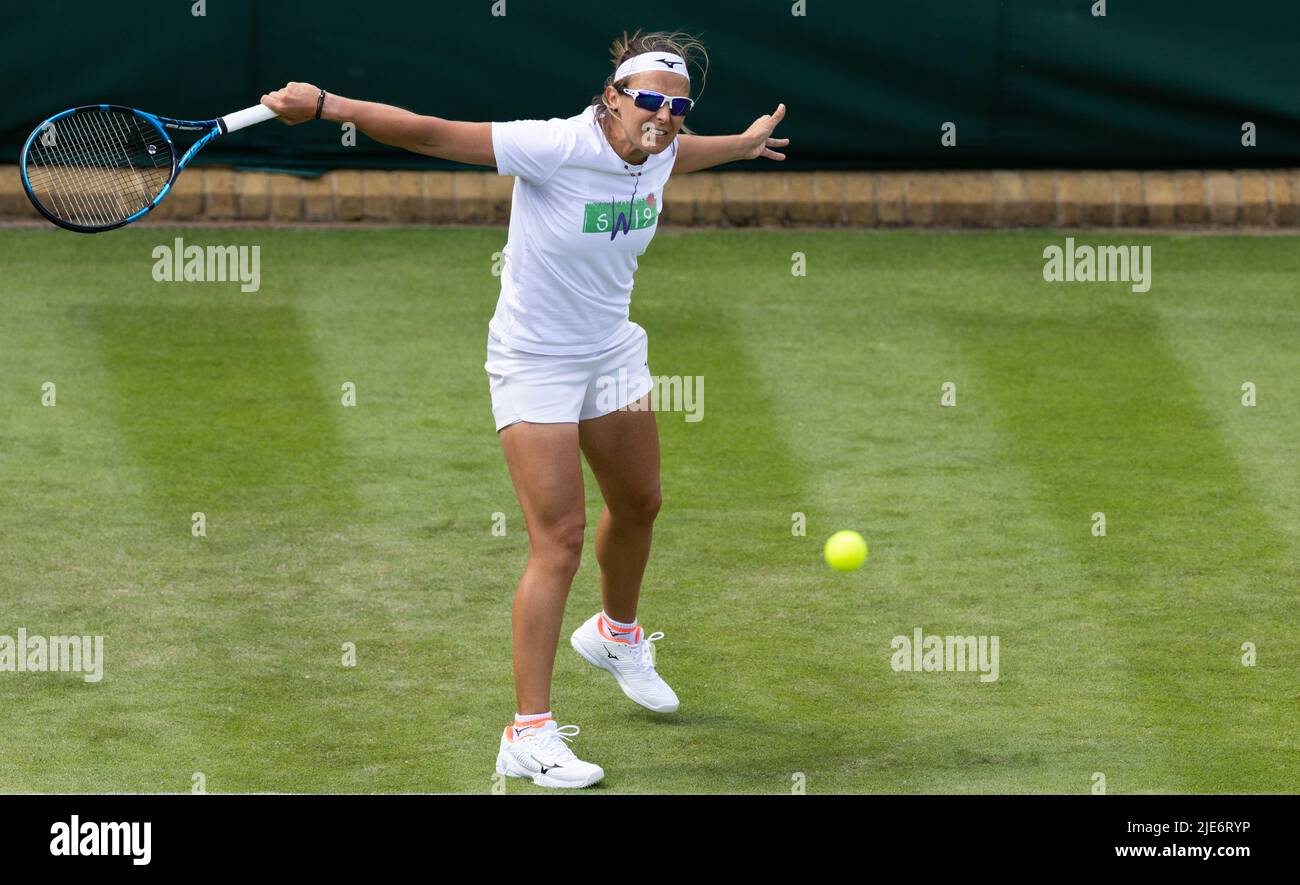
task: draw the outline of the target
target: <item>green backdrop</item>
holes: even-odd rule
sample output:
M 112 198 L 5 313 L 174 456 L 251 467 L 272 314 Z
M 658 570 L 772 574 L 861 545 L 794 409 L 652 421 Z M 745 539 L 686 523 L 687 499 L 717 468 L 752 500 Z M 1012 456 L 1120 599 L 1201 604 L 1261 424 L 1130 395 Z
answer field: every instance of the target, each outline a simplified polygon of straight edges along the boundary
M 1092 16 L 1093 0 L 806 0 L 806 16 L 794 16 L 788 0 L 618 3 L 590 0 L 505 0 L 505 16 L 494 16 L 492 0 L 436 3 L 395 0 L 370 3 L 208 0 L 204 17 L 187 1 L 122 3 L 46 0 L 36 4 L 4 3 L 0 18 L 6 98 L 0 112 L 4 156 L 16 161 L 24 138 L 44 117 L 69 106 L 100 102 L 121 103 L 177 117 L 213 117 L 254 103 L 262 93 L 291 79 L 314 82 L 340 94 L 389 102 L 451 119 L 492 120 L 570 116 L 583 108 L 608 74 L 608 44 L 623 28 L 684 29 L 701 35 L 713 59 L 707 87 L 689 122 L 701 135 L 737 132 L 784 100 L 789 113 L 779 132 L 793 139 L 786 168 L 1291 166 L 1300 153 L 1300 4 L 1292 0 L 1109 0 L 1105 17 Z M 356 147 L 343 147 L 338 126 L 315 123 L 291 129 L 267 124 L 212 145 L 202 161 L 304 170 L 340 167 L 443 168 L 455 165 L 401 152 L 359 137 Z M 956 147 L 939 144 L 944 122 L 956 124 Z M 1257 147 L 1242 146 L 1242 124 L 1257 126 Z

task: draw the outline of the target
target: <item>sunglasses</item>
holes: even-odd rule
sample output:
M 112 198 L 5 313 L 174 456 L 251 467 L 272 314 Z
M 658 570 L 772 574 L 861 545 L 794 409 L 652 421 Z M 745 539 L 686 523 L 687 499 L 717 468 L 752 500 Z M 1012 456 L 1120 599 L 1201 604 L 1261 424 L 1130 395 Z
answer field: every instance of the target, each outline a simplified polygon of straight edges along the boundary
M 658 92 L 649 90 L 631 89 L 625 87 L 620 90 L 625 94 L 633 97 L 635 106 L 651 112 L 657 112 L 665 101 L 669 101 L 670 115 L 679 117 L 684 116 L 693 106 L 694 100 L 688 97 L 670 97 Z

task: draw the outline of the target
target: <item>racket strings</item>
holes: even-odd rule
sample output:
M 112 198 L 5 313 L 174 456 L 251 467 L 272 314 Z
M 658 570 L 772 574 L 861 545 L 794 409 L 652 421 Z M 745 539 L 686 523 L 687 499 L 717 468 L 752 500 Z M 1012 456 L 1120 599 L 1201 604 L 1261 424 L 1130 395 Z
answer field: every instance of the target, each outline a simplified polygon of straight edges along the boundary
M 112 109 L 96 109 L 75 113 L 51 122 L 38 133 L 27 152 L 26 171 L 33 194 L 47 211 L 63 220 L 86 227 L 104 227 L 118 224 L 152 204 L 170 179 L 172 168 L 172 146 L 159 130 L 133 113 Z
M 138 202 L 138 188 L 117 182 L 115 170 L 121 166 L 121 156 L 115 156 L 105 139 L 102 124 L 97 127 L 89 114 L 79 114 L 64 118 L 44 130 L 40 137 L 40 148 L 29 152 L 29 179 L 35 192 L 46 207 L 67 220 L 87 226 L 100 226 L 125 219 L 127 206 Z
M 124 131 L 125 125 L 120 114 L 86 114 L 84 121 L 77 116 L 71 118 L 81 125 L 83 137 L 92 148 L 101 151 L 102 158 L 112 158 L 114 169 L 135 171 L 131 158 L 131 148 L 140 144 L 143 136 L 138 127 L 138 118 L 130 117 L 135 131 Z M 152 198 L 146 191 L 147 183 L 135 174 L 106 174 L 110 166 L 106 165 L 96 167 L 99 179 L 92 179 L 93 187 L 90 194 L 113 221 L 122 220 L 147 205 Z

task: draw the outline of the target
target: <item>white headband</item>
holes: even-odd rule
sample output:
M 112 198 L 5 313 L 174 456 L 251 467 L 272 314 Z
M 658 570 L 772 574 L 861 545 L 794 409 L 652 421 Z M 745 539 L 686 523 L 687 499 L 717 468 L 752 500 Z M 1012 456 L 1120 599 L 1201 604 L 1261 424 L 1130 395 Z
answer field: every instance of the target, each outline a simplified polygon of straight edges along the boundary
M 634 74 L 651 71 L 664 70 L 685 76 L 689 80 L 686 62 L 681 56 L 667 52 L 647 52 L 633 57 L 620 64 L 614 76 L 614 83 Z

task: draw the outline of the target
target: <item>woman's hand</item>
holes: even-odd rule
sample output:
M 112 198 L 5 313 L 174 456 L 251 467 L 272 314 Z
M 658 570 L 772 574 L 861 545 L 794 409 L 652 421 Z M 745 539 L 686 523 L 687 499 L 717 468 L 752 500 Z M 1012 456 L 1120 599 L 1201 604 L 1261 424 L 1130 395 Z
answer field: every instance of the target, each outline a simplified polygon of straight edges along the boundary
M 320 91 L 318 87 L 308 83 L 290 82 L 283 88 L 262 96 L 261 103 L 275 112 L 283 122 L 289 125 L 295 125 L 315 118 Z
M 772 138 L 771 134 L 778 123 L 785 117 L 785 105 L 781 102 L 772 115 L 766 114 L 758 118 L 742 135 L 742 159 L 753 159 L 761 157 L 777 160 L 784 160 L 786 154 L 771 150 L 774 147 L 783 147 L 789 144 L 789 138 Z

